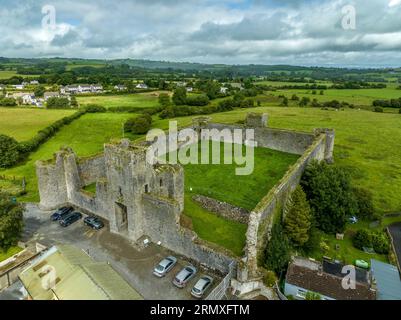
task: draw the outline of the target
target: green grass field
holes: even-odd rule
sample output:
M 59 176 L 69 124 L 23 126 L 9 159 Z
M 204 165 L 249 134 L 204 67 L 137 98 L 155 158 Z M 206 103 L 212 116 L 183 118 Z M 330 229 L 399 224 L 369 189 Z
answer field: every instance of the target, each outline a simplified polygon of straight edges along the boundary
M 273 127 L 311 132 L 314 128 L 325 127 L 336 129 L 335 161 L 340 165 L 352 168 L 354 172 L 353 181 L 358 185 L 368 189 L 374 194 L 374 203 L 379 213 L 401 211 L 401 195 L 398 191 L 401 187 L 401 150 L 398 138 L 401 134 L 401 114 L 380 114 L 368 111 L 348 109 L 344 111 L 325 110 L 305 108 L 260 107 L 251 110 L 257 112 L 266 112 L 270 115 L 269 126 Z M 249 109 L 211 115 L 212 121 L 226 123 L 235 123 L 244 118 Z M 191 123 L 189 118 L 181 118 L 179 123 L 183 125 Z M 163 127 L 167 125 L 164 121 L 154 123 Z
M 192 200 L 192 196 L 199 194 L 213 198 L 251 211 L 276 183 L 282 178 L 289 167 L 296 162 L 298 156 L 262 148 L 254 148 L 254 170 L 251 175 L 237 176 L 235 170 L 238 166 L 235 162 L 231 164 L 224 164 L 225 155 L 229 154 L 230 148 L 225 152 L 224 143 L 213 142 L 207 147 L 195 146 L 198 150 L 198 161 L 204 151 L 211 159 L 219 160 L 221 164 L 190 164 L 184 165 L 185 173 L 185 215 L 191 218 L 194 230 L 201 238 L 220 245 L 240 256 L 245 244 L 246 225 L 236 222 L 227 220 L 207 211 Z M 220 145 L 220 151 L 213 156 L 212 148 Z M 246 155 L 247 150 L 243 145 L 241 154 Z
M 194 231 L 199 235 L 199 237 L 205 240 L 219 245 L 229 250 L 234 254 L 238 256 L 242 255 L 246 240 L 246 235 L 247 225 L 225 219 L 207 211 L 192 201 L 190 194 L 185 194 L 185 215 L 191 219 Z
M 159 106 L 158 99 L 158 95 L 155 91 L 150 93 L 129 94 L 125 95 L 109 95 L 99 96 L 77 97 L 77 100 L 80 106 L 91 104 L 97 104 L 103 106 L 107 108 L 122 107 L 150 108 L 157 107 Z
M 17 72 L 16 71 L 0 70 L 0 79 L 8 79 L 14 76 L 20 76 L 24 78 L 32 78 L 39 77 L 39 75 L 23 75 L 17 74 Z
M 17 75 L 17 72 L 15 71 L 9 71 L 1 70 L 0 73 L 0 79 L 7 79 Z
M 337 100 L 341 102 L 347 102 L 355 105 L 356 106 L 367 106 L 371 107 L 374 100 L 383 99 L 396 99 L 401 98 L 401 90 L 396 89 L 396 88 L 393 84 L 387 88 L 383 89 L 378 89 L 342 90 L 334 89 L 324 90 L 324 95 L 320 95 L 318 89 L 316 95 L 311 94 L 313 90 L 279 90 L 273 93 L 275 95 L 284 95 L 290 98 L 294 93 L 301 98 L 304 97 L 309 97 L 311 100 L 316 99 L 320 102 L 324 102 L 328 101 Z
M 133 114 L 114 114 L 107 113 L 103 114 L 87 114 L 76 120 L 68 126 L 64 127 L 53 137 L 39 148 L 35 153 L 31 154 L 28 160 L 23 164 L 13 168 L 5 170 L 0 170 L 0 174 L 13 177 L 14 176 L 21 178 L 25 176 L 27 183 L 27 195 L 19 199 L 22 201 L 39 201 L 36 175 L 35 170 L 35 162 L 39 160 L 47 160 L 52 158 L 54 153 L 58 151 L 63 146 L 68 146 L 72 148 L 78 156 L 87 156 L 97 154 L 103 150 L 103 144 L 113 138 L 122 137 L 122 125 L 129 117 L 133 117 Z
M 1 262 L 9 258 L 22 251 L 23 250 L 19 247 L 18 247 L 15 246 L 10 248 L 6 251 L 5 252 L 0 250 L 0 262 Z
M 225 146 L 231 146 L 233 145 L 215 142 L 211 142 L 209 147 L 204 147 L 199 144 L 198 149 L 199 158 L 203 154 L 208 154 L 211 162 L 212 156 L 212 149 L 217 149 L 216 155 L 212 157 L 217 160 L 221 164 L 190 164 L 184 165 L 185 171 L 185 186 L 186 192 L 194 194 L 199 194 L 220 200 L 245 209 L 251 211 L 268 192 L 284 175 L 288 168 L 296 162 L 299 157 L 294 155 L 263 148 L 247 148 L 242 145 L 242 155 L 251 154 L 251 149 L 254 154 L 254 164 L 249 163 L 255 168 L 250 175 L 236 175 L 236 168 L 245 166 L 243 164 L 237 165 L 234 160 L 232 164 L 224 164 L 225 155 L 229 155 L 230 148 L 225 154 Z M 220 146 L 220 153 L 217 152 Z
M 17 141 L 24 141 L 31 138 L 40 130 L 46 127 L 56 121 L 64 117 L 72 114 L 77 111 L 69 110 L 49 110 L 25 108 L 0 108 L 0 133 L 14 137 Z

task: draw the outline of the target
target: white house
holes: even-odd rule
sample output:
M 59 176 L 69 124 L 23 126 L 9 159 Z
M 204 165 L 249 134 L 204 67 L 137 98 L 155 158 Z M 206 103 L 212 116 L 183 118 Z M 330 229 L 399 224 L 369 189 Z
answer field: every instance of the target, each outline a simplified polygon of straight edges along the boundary
M 188 92 L 193 92 L 193 88 L 191 87 L 187 87 L 186 90 Z
M 45 92 L 44 95 L 44 100 L 46 101 L 50 98 L 54 97 L 59 98 L 61 96 L 59 92 Z
M 227 93 L 228 89 L 227 87 L 221 87 L 220 89 L 220 93 L 225 94 Z
M 123 91 L 127 90 L 127 87 L 124 85 L 118 85 L 114 86 L 114 89 L 119 91 Z
M 95 84 L 91 85 L 91 91 L 94 93 L 99 93 L 103 91 L 103 86 L 99 84 Z
M 186 87 L 187 85 L 187 83 L 185 82 L 178 82 L 176 83 L 177 87 Z
M 25 88 L 25 84 L 16 84 L 18 85 L 13 85 L 13 87 L 17 90 L 23 90 Z
M 75 94 L 79 92 L 79 86 L 77 85 L 68 85 L 60 88 L 60 93 L 63 94 Z
M 37 80 L 33 80 L 29 82 L 31 83 L 29 84 L 34 85 L 39 85 L 39 82 Z
M 77 85 L 69 85 L 60 88 L 60 93 L 63 94 L 69 94 L 88 93 L 98 93 L 103 92 L 103 87 L 102 85 L 94 84 L 81 84 Z
M 355 273 L 355 289 L 349 290 L 343 287 L 343 278 L 348 275 L 349 271 L 344 271 L 344 265 L 337 261 L 325 260 L 321 263 L 314 260 L 300 257 L 295 257 L 288 267 L 285 281 L 284 294 L 298 300 L 306 300 L 309 293 L 318 294 L 321 300 L 376 300 L 376 291 L 372 285 L 371 275 L 368 271 L 354 267 Z
M 138 89 L 148 89 L 148 86 L 146 84 L 142 83 L 139 84 L 135 87 Z
M 32 105 L 36 103 L 38 101 L 35 99 L 35 95 L 32 93 L 21 92 L 17 93 L 14 93 L 6 96 L 16 99 L 14 100 L 18 100 L 21 99 L 22 104 L 28 105 Z

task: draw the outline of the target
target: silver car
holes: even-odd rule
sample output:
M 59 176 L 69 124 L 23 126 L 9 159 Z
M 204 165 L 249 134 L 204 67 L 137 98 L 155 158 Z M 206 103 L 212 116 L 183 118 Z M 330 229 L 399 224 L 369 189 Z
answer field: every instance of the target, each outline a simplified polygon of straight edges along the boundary
M 188 265 L 177 274 L 174 279 L 173 282 L 174 285 L 180 288 L 184 288 L 189 281 L 190 280 L 194 277 L 197 272 L 196 268 L 190 265 Z
M 153 274 L 158 277 L 163 277 L 174 267 L 177 262 L 177 260 L 176 258 L 172 256 L 168 256 L 159 263 L 154 269 Z
M 198 281 L 193 288 L 190 294 L 196 298 L 202 298 L 202 297 L 208 288 L 210 288 L 213 282 L 213 278 L 209 276 L 202 276 Z

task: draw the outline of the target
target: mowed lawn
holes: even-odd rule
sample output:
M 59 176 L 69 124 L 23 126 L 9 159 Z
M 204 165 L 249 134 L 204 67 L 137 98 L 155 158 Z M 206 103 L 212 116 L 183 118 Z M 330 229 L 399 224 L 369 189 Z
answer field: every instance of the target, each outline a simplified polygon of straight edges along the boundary
M 148 93 L 129 94 L 123 95 L 104 95 L 81 97 L 77 96 L 77 100 L 81 106 L 91 104 L 95 104 L 103 106 L 107 108 L 124 107 L 133 107 L 142 109 L 145 108 L 151 108 L 159 106 L 158 99 L 158 92 L 152 92 Z
M 53 137 L 41 146 L 36 152 L 32 153 L 26 163 L 10 169 L 4 170 L 0 170 L 0 174 L 4 174 L 11 177 L 14 176 L 20 178 L 25 177 L 27 181 L 27 190 L 28 194 L 20 199 L 23 201 L 39 201 L 36 173 L 35 170 L 35 162 L 39 160 L 45 160 L 52 159 L 54 154 L 63 146 L 68 146 L 72 148 L 78 156 L 87 156 L 97 154 L 103 150 L 103 144 L 113 138 L 122 137 L 122 124 L 129 118 L 135 116 L 132 114 L 114 114 L 106 113 L 104 114 L 87 114 L 76 120 L 69 125 L 64 127 Z
M 0 134 L 5 134 L 13 137 L 19 141 L 24 141 L 33 137 L 39 130 L 43 129 L 49 125 L 62 118 L 70 115 L 77 111 L 69 110 L 48 110 L 42 109 L 20 108 L 0 108 Z

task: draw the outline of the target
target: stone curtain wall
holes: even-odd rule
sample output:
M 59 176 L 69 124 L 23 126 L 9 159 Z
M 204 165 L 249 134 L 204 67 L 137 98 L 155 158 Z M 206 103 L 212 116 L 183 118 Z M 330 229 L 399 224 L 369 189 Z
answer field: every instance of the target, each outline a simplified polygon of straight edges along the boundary
M 197 235 L 190 230 L 181 227 L 179 221 L 181 212 L 180 203 L 173 201 L 166 201 L 158 196 L 153 194 L 145 194 L 143 197 L 146 235 L 150 237 L 153 242 L 157 243 L 160 241 L 162 246 L 191 259 L 195 262 L 209 267 L 219 271 L 223 274 L 227 274 L 229 264 L 235 259 L 228 254 L 224 254 L 220 249 L 214 250 L 209 246 L 203 245 Z
M 305 169 L 310 162 L 315 159 L 319 161 L 325 159 L 326 141 L 326 135 L 322 134 L 317 137 L 315 141 L 307 150 L 304 154 L 271 191 L 265 196 L 251 213 L 249 221 L 247 233 L 246 256 L 246 270 L 242 270 L 241 277 L 243 281 L 248 279 L 256 278 L 259 276 L 258 271 L 258 260 L 261 256 L 268 240 L 269 235 L 275 216 L 280 213 L 286 202 L 290 194 L 296 187 L 299 183 L 302 175 Z
M 208 197 L 200 195 L 195 195 L 197 196 L 193 196 L 193 200 L 199 204 L 202 207 L 207 210 L 225 218 L 231 220 L 246 224 L 248 223 L 250 212 L 242 208 L 237 207 L 227 203 Z
M 78 166 L 79 172 L 83 187 L 89 185 L 98 181 L 106 177 L 106 169 L 104 155 L 103 154 L 88 158 L 80 158 L 78 162 Z
M 294 154 L 302 155 L 313 142 L 315 137 L 313 134 L 294 131 L 258 127 L 260 128 L 255 128 L 255 140 L 257 143 L 257 147 L 261 147 L 283 152 Z M 209 123 L 206 127 L 207 129 L 228 130 L 232 132 L 236 129 L 247 129 L 247 127 L 239 125 L 229 125 L 213 123 Z M 244 130 L 243 139 L 243 143 L 245 140 L 245 132 Z

